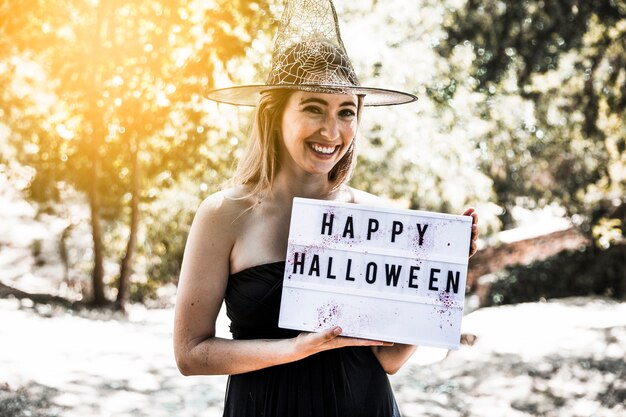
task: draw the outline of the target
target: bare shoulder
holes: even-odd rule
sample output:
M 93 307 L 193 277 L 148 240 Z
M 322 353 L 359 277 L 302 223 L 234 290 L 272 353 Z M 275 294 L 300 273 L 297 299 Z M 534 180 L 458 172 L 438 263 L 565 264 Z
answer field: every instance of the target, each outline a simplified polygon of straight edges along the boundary
M 230 188 L 213 194 L 204 199 L 197 210 L 188 235 L 181 270 L 180 282 L 193 287 L 196 292 L 217 285 L 223 287 L 229 273 L 231 252 L 238 238 L 245 230 L 244 219 L 252 200 L 243 190 L 236 188 Z
M 233 224 L 248 210 L 255 204 L 254 199 L 248 195 L 242 187 L 235 187 L 222 190 L 211 195 L 205 198 L 200 205 L 195 215 L 201 219 L 209 219 L 223 222 L 223 224 Z
M 199 246 L 206 252 L 205 256 L 209 256 L 215 260 L 217 259 L 228 264 L 230 253 L 235 243 L 241 234 L 245 232 L 245 227 L 247 215 L 254 204 L 254 200 L 240 188 L 229 188 L 215 193 L 204 199 L 197 210 L 191 227 L 188 244 Z

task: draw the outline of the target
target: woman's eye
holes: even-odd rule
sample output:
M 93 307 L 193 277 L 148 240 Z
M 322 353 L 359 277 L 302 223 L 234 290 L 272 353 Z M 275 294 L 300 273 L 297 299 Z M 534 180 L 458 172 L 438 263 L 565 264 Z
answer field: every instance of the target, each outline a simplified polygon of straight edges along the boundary
M 340 117 L 348 118 L 356 115 L 354 111 L 350 109 L 345 109 L 341 111 L 340 112 Z
M 308 112 L 316 114 L 321 114 L 322 112 L 322 111 L 319 107 L 315 106 L 308 106 L 304 108 L 305 113 L 306 112 Z

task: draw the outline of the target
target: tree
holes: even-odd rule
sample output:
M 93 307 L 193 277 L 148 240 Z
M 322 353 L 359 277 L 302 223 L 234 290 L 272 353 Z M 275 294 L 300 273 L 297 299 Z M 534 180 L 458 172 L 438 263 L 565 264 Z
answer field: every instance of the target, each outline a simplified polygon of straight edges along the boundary
M 136 246 L 140 202 L 146 199 L 153 186 L 157 188 L 196 168 L 201 161 L 212 170 L 221 160 L 203 160 L 207 153 L 200 151 L 210 131 L 218 129 L 208 120 L 200 91 L 214 85 L 214 74 L 224 70 L 223 64 L 245 56 L 257 30 L 268 30 L 274 21 L 267 19 L 270 4 L 267 0 L 202 2 L 191 0 L 169 1 L 94 1 L 78 0 L 21 2 L 10 0 L 0 5 L 0 85 L 4 86 L 0 108 L 10 129 L 18 160 L 34 169 L 35 175 L 28 189 L 30 199 L 44 203 L 58 200 L 66 186 L 84 193 L 90 207 L 94 262 L 92 278 L 94 304 L 102 305 L 107 302 L 104 290 L 104 242 L 102 222 L 114 222 L 128 216 L 128 240 L 120 266 L 116 305 L 123 309 Z
M 359 157 L 352 185 L 395 200 L 408 208 L 460 213 L 467 205 L 479 206 L 481 213 L 481 225 L 494 229 L 498 228 L 491 199 L 491 179 L 479 169 L 475 154 L 476 133 L 472 127 L 480 122 L 479 116 L 472 113 L 473 105 L 480 94 L 457 91 L 455 102 L 442 100 L 441 96 L 446 88 L 454 89 L 448 74 L 449 63 L 434 50 L 435 41 L 444 35 L 440 24 L 445 12 L 446 2 L 431 0 L 415 1 L 388 0 L 368 2 L 337 2 L 343 40 L 362 85 L 404 90 L 414 93 L 420 98 L 416 103 L 386 108 L 365 108 L 357 145 Z
M 485 97 L 480 109 L 482 117 L 493 122 L 479 145 L 482 151 L 482 167 L 493 179 L 498 201 L 509 209 L 520 202 L 520 197 L 524 197 L 527 204 L 541 206 L 555 201 L 566 208 L 569 214 L 585 219 L 583 226 L 588 230 L 603 217 L 616 215 L 626 203 L 626 127 L 624 118 L 626 106 L 626 2 L 614 0 L 588 2 L 573 0 L 528 0 L 520 2 L 509 0 L 468 0 L 461 7 L 449 10 L 444 23 L 447 34 L 438 51 L 449 60 L 468 52 L 473 56 L 470 76 L 466 82 Z M 626 226 L 625 216 L 622 221 L 622 235 Z

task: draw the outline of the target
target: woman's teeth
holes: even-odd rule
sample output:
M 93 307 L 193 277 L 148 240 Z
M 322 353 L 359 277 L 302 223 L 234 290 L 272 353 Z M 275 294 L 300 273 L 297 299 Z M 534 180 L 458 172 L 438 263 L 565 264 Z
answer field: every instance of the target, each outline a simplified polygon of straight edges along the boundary
M 336 146 L 326 147 L 316 144 L 312 144 L 310 145 L 312 149 L 319 153 L 326 154 L 332 154 L 336 150 Z

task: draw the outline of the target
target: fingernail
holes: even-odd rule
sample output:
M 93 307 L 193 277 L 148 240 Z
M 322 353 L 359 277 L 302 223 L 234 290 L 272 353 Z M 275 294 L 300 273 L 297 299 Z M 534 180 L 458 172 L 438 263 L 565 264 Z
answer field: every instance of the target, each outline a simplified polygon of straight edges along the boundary
M 340 327 L 336 327 L 333 331 L 334 334 L 337 335 L 341 334 L 342 330 L 342 328 Z

